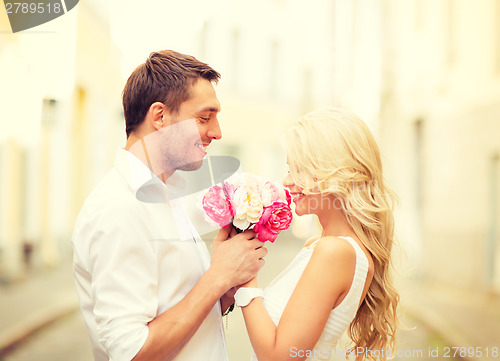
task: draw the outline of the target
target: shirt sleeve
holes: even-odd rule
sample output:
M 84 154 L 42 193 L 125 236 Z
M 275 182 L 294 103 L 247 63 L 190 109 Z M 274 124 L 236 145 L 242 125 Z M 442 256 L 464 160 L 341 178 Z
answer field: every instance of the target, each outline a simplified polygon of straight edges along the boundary
M 144 217 L 125 207 L 114 207 L 98 218 L 88 239 L 88 265 L 91 276 L 91 290 L 94 307 L 94 313 L 99 339 L 110 359 L 114 361 L 124 361 L 131 360 L 140 350 L 147 339 L 149 330 L 147 324 L 156 317 L 158 302 L 157 296 L 158 278 L 157 260 L 150 243 Z

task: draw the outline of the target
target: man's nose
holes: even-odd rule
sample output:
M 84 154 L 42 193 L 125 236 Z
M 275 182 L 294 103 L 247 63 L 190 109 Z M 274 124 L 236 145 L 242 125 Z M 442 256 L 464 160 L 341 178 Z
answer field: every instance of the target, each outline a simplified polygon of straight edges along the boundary
M 207 133 L 207 136 L 212 139 L 215 140 L 221 139 L 222 135 L 221 130 L 218 119 L 216 117 L 213 122 L 212 121 L 209 129 Z

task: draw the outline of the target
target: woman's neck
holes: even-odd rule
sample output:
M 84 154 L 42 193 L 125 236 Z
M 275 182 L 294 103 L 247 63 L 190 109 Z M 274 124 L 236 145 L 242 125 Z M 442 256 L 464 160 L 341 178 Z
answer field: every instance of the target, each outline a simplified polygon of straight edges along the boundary
M 322 227 L 322 237 L 331 236 L 355 236 L 355 233 L 350 226 L 345 216 L 341 210 L 334 209 L 332 210 L 328 210 L 320 213 L 318 216 L 319 221 Z

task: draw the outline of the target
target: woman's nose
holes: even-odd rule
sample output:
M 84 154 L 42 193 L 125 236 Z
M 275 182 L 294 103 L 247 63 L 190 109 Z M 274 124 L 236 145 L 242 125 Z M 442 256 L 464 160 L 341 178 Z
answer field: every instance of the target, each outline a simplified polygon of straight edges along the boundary
M 283 180 L 283 184 L 285 187 L 289 187 L 293 185 L 293 182 L 291 177 L 289 173 L 288 173 L 284 179 Z

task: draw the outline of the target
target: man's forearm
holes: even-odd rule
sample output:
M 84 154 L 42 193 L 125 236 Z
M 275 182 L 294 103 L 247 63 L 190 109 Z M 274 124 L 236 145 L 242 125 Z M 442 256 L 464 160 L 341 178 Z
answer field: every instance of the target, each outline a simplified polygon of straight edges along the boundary
M 176 355 L 195 333 L 216 303 L 225 293 L 229 287 L 227 282 L 208 270 L 189 293 L 176 305 L 167 310 L 149 323 L 149 334 L 145 343 L 133 360 L 134 361 L 141 361 L 170 360 Z

